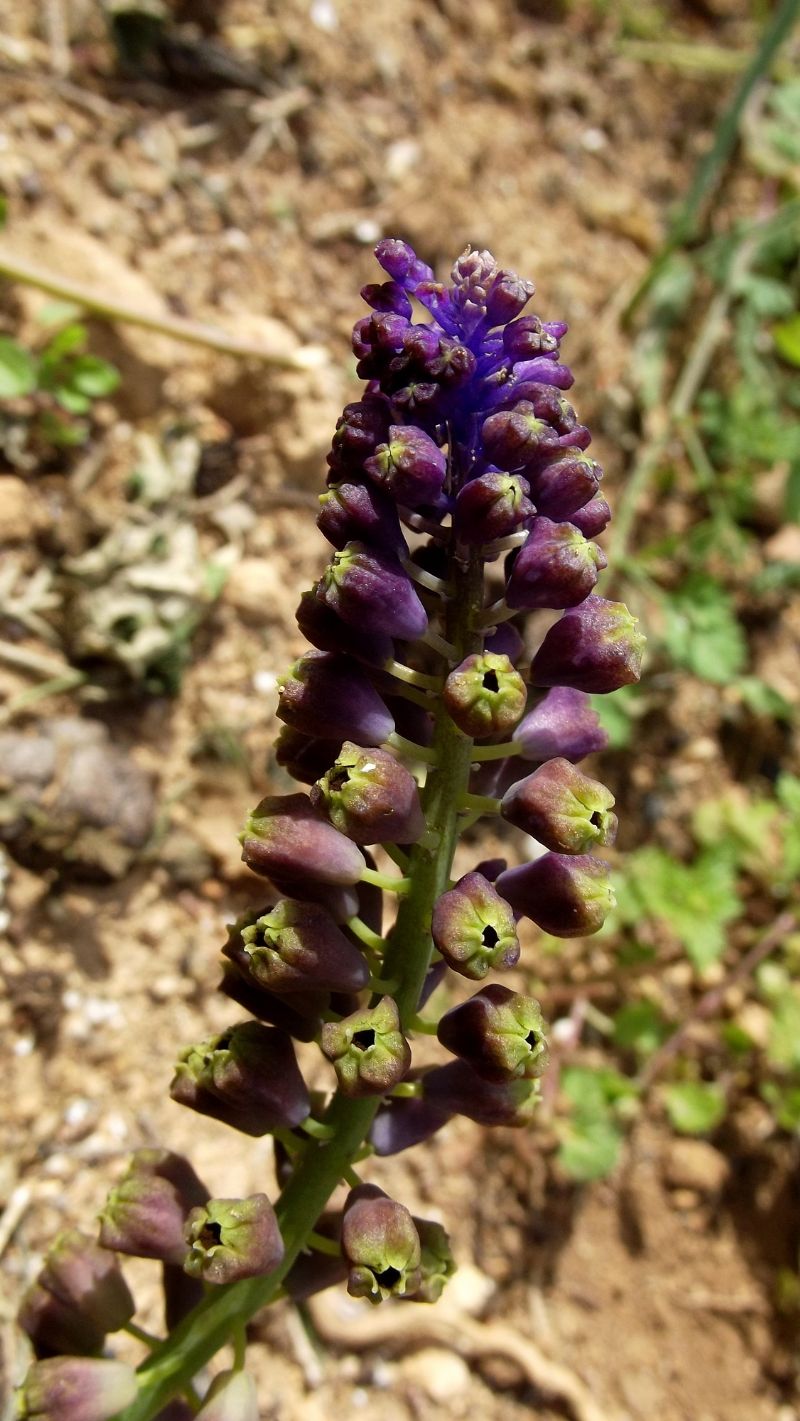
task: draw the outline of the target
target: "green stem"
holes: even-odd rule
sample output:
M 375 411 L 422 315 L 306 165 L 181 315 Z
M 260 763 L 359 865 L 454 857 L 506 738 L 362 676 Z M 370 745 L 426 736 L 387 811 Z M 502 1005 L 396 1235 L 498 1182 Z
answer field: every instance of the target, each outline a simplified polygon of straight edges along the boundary
M 305 1121 L 301 1122 L 300 1128 L 311 1138 L 326 1142 L 332 1138 L 332 1128 L 327 1124 L 312 1117 L 308 1117 Z
M 461 800 L 461 808 L 484 815 L 489 814 L 496 815 L 500 813 L 501 805 L 501 800 L 495 797 L 469 793 L 465 793 Z
M 308 1246 L 317 1252 L 330 1256 L 337 1257 L 341 1257 L 341 1249 L 339 1244 L 334 1240 L 318 1233 L 313 1230 L 309 1232 L 307 1240 Z
M 474 746 L 472 750 L 471 757 L 473 762 L 485 762 L 497 759 L 503 759 L 522 753 L 523 747 L 521 743 L 513 740 L 505 743 Z
M 366 868 L 361 872 L 361 881 L 377 887 L 384 891 L 389 891 L 401 896 L 407 894 L 410 888 L 410 880 L 405 877 L 382 874 L 377 870 Z
M 365 924 L 359 917 L 355 916 L 347 921 L 345 925 L 366 947 L 375 952 L 382 952 L 385 944 L 384 938 Z
M 232 1338 L 234 1351 L 233 1364 L 234 1370 L 238 1371 L 243 1370 L 245 1364 L 246 1352 L 246 1326 L 243 1324 L 236 1328 Z
M 402 872 L 406 871 L 408 863 L 408 852 L 393 843 L 384 843 L 382 846 L 384 851 L 393 862 L 400 868 Z
M 423 1035 L 436 1036 L 438 1029 L 438 1023 L 415 1014 L 408 1019 L 407 1026 L 409 1030 Z
M 423 746 L 406 738 L 395 731 L 388 736 L 385 745 L 394 750 L 400 755 L 413 761 L 420 761 L 426 764 L 434 763 L 434 753 L 431 747 Z
M 335 1094 L 322 1121 L 330 1138 L 308 1140 L 275 1207 L 285 1250 L 281 1264 L 267 1277 L 250 1279 L 212 1290 L 142 1365 L 139 1372 L 140 1390 L 136 1400 L 118 1416 L 118 1421 L 150 1421 L 256 1312 L 279 1296 L 285 1276 L 307 1244 L 309 1236 L 339 1181 L 357 1179 L 351 1167 L 362 1147 L 380 1103 L 379 1097 L 349 1099 Z M 434 902 L 448 886 L 459 827 L 459 805 L 467 786 L 473 755 L 473 742 L 461 733 L 441 702 L 437 706 L 433 745 L 435 762 L 422 793 L 422 805 L 430 832 L 412 849 L 409 857 L 408 892 L 401 899 L 396 922 L 387 942 L 384 971 L 401 982 L 394 998 L 404 1026 L 416 1015 L 420 994 L 433 952 L 430 925 Z M 446 633 L 459 660 L 481 648 L 480 634 L 476 629 L 483 598 L 482 566 L 477 556 L 465 567 L 453 566 L 454 596 L 447 609 Z
M 436 692 L 440 691 L 442 683 L 441 678 L 435 677 L 408 666 L 396 660 L 391 659 L 383 665 L 382 669 L 397 679 L 421 689 Z
M 369 986 L 372 993 L 376 995 L 391 995 L 397 990 L 399 983 L 398 978 L 384 979 L 377 977 L 371 976 L 369 980 Z
M 131 1320 L 121 1329 L 137 1340 L 145 1345 L 148 1349 L 152 1349 L 160 1345 L 162 1339 L 140 1327 Z

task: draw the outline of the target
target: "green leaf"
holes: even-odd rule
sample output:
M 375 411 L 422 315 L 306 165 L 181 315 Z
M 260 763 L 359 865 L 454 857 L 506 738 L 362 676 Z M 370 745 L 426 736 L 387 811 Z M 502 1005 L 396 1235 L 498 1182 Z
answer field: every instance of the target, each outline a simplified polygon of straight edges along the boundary
M 74 323 L 76 319 L 81 313 L 81 307 L 74 302 L 58 299 L 54 299 L 45 303 L 36 313 L 36 319 L 43 326 L 60 326 L 66 323 Z
M 654 1004 L 645 1000 L 625 1004 L 614 1016 L 613 1042 L 623 1050 L 628 1049 L 644 1056 L 651 1054 L 669 1036 L 670 1029 L 662 1014 Z
M 782 281 L 776 278 L 755 273 L 745 275 L 738 287 L 738 293 L 750 305 L 757 316 L 764 319 L 772 319 L 783 316 L 787 316 L 794 310 L 794 301 L 791 289 Z
M 662 1087 L 662 1097 L 673 1129 L 683 1134 L 698 1135 L 710 1133 L 720 1124 L 726 1114 L 726 1102 L 723 1090 L 717 1083 L 683 1082 Z
M 87 331 L 85 325 L 79 322 L 75 322 L 66 326 L 55 335 L 42 352 L 42 364 L 48 371 L 52 369 L 68 355 L 73 355 L 84 347 L 87 339 Z
M 10 338 L 5 336 L 0 336 L 0 399 L 14 399 L 30 394 L 37 388 L 37 362 L 32 354 Z
M 41 436 L 52 444 L 59 447 L 77 447 L 86 442 L 90 430 L 84 421 L 67 421 L 53 411 L 44 411 L 41 415 L 38 422 Z
M 120 383 L 120 374 L 112 364 L 100 358 L 90 355 L 80 355 L 69 366 L 69 381 L 72 388 L 87 397 L 92 399 L 105 397 L 117 389 Z
M 586 1182 L 607 1176 L 615 1167 L 619 1159 L 623 1138 L 622 1130 L 607 1118 L 564 1127 L 558 1158 L 565 1171 L 576 1181 Z
M 775 348 L 780 356 L 789 363 L 795 366 L 800 366 L 800 313 L 796 313 L 787 320 L 780 323 L 773 327 L 772 332 Z
M 716 684 L 729 684 L 744 667 L 747 657 L 746 641 L 728 593 L 711 578 L 703 574 L 696 574 L 689 578 L 681 589 L 664 603 L 665 623 L 663 637 L 664 644 L 675 664 L 688 670 L 700 678 Z
M 59 385 L 53 391 L 55 398 L 62 407 L 70 413 L 77 414 L 86 413 L 90 408 L 91 403 L 88 397 L 68 385 Z
M 618 914 L 621 923 L 635 928 L 647 917 L 664 920 L 682 943 L 690 959 L 700 971 L 720 957 L 726 945 L 726 926 L 741 913 L 734 865 L 730 856 L 715 848 L 701 853 L 692 865 L 684 865 L 654 846 L 630 853 L 623 872 L 617 880 Z
M 781 1070 L 800 1070 L 800 995 L 790 987 L 772 1004 L 772 1017 L 767 1052 L 767 1058 L 772 1065 Z
M 738 689 L 744 704 L 757 715 L 781 721 L 790 722 L 794 716 L 794 707 L 782 694 L 760 678 L 753 676 L 744 676 L 738 680 Z
M 597 695 L 591 697 L 592 708 L 597 712 L 601 725 L 607 733 L 610 749 L 625 749 L 633 737 L 633 722 L 637 714 L 640 695 L 638 687 L 630 686 L 622 688 L 611 695 Z
M 783 1086 L 773 1081 L 766 1081 L 761 1087 L 761 1095 L 773 1112 L 777 1123 L 781 1128 L 790 1132 L 800 1132 L 800 1086 Z

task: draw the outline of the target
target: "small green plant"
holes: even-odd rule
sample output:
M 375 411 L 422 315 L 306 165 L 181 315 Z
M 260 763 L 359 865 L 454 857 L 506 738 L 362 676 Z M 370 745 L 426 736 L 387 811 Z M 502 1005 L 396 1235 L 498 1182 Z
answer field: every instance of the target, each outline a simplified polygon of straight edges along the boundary
M 120 374 L 113 364 L 87 351 L 88 333 L 85 325 L 75 319 L 75 308 L 52 304 L 43 311 L 41 319 L 48 323 L 56 322 L 60 328 L 38 348 L 30 348 L 7 335 L 0 335 L 0 449 L 12 467 L 31 468 L 44 455 L 84 444 L 91 431 L 91 416 L 94 403 L 111 395 L 119 386 Z

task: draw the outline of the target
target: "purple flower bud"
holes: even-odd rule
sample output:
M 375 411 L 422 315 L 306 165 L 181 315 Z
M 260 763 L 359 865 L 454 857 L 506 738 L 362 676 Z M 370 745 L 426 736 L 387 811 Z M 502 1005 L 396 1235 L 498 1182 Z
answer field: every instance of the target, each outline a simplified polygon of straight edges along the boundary
M 204 1202 L 208 1196 L 208 1191 L 185 1158 L 168 1151 L 159 1149 L 143 1149 L 135 1152 L 124 1177 L 111 1191 L 99 1219 L 99 1241 L 104 1248 L 138 1257 L 159 1259 L 167 1263 L 181 1264 L 185 1250 L 183 1236 L 185 1220 L 191 1208 Z
M 345 656 L 325 651 L 313 651 L 307 653 L 291 666 L 279 683 L 278 717 L 303 734 L 328 740 L 343 740 L 355 737 L 365 745 L 380 744 L 394 731 L 394 720 L 362 668 Z
M 337 885 L 301 876 L 293 878 L 274 872 L 270 877 L 270 882 L 280 896 L 292 897 L 319 904 L 325 908 L 337 924 L 344 924 L 353 916 L 359 912 L 361 886 L 349 885 Z
M 574 377 L 569 367 L 558 363 L 548 356 L 540 356 L 529 360 L 516 363 L 514 370 L 514 380 L 520 388 L 524 385 L 535 384 L 550 385 L 562 390 L 570 389 L 574 382 Z
M 427 1002 L 446 977 L 447 973 L 447 963 L 441 959 L 432 962 L 428 968 L 420 992 L 417 1007 L 418 1012 L 422 1010 Z
M 408 547 L 401 528 L 395 504 L 374 484 L 342 482 L 333 484 L 320 498 L 321 508 L 317 518 L 317 526 L 331 544 L 341 551 L 350 541 L 359 541 L 394 556 L 401 557 L 408 555 Z M 382 450 L 391 449 L 391 445 L 380 445 L 377 454 L 367 461 L 368 470 L 380 459 Z
M 556 758 L 545 763 L 530 775 L 512 785 L 502 799 L 502 815 L 508 821 L 532 836 L 547 848 L 559 853 L 581 854 L 592 848 L 612 845 L 616 837 L 617 819 L 611 811 L 615 801 L 610 791 L 598 781 L 585 775 L 565 758 Z
M 161 1270 L 164 1305 L 164 1319 L 167 1333 L 172 1333 L 204 1297 L 204 1288 L 200 1281 L 188 1277 L 181 1266 L 163 1262 Z
M 353 330 L 353 350 L 358 360 L 357 373 L 360 379 L 380 379 L 401 355 L 411 328 L 409 321 L 404 317 L 391 313 L 376 313 L 357 322 Z
M 530 298 L 534 293 L 534 286 L 532 282 L 525 280 L 510 272 L 498 271 L 487 292 L 485 315 L 489 326 L 504 325 L 518 317 Z
M 301 596 L 295 615 L 299 630 L 314 647 L 326 652 L 341 654 L 371 667 L 380 666 L 395 655 L 393 639 L 384 633 L 369 633 L 345 622 L 322 602 L 317 595 L 318 583 Z
M 645 637 L 637 628 L 637 621 L 622 603 L 608 601 L 598 596 L 590 596 L 580 605 L 569 610 L 550 628 L 534 658 L 531 669 L 531 681 L 538 686 L 567 686 L 590 693 L 608 693 L 639 680 Z
M 542 323 L 536 315 L 528 315 L 507 325 L 502 333 L 503 347 L 507 355 L 515 362 L 528 361 L 542 354 L 551 355 L 557 351 L 558 340 Z
M 19 1325 L 30 1339 L 38 1357 L 62 1353 L 89 1354 L 101 1349 L 106 1333 L 119 1330 L 134 1316 L 135 1304 L 114 1255 L 77 1230 L 61 1234 L 48 1252 L 36 1280 L 24 1296 L 18 1318 Z
M 445 389 L 455 389 L 465 384 L 470 380 L 476 369 L 476 357 L 466 345 L 457 340 L 441 337 L 437 355 L 431 360 L 427 361 L 424 368 L 426 373 L 434 377 L 437 383 Z
M 348 471 L 354 473 L 362 470 L 364 461 L 385 438 L 389 423 L 389 403 L 379 397 L 349 404 L 345 408 L 337 424 L 328 464 L 340 475 Z
M 546 421 L 559 436 L 574 433 L 580 428 L 575 410 L 560 391 L 552 384 L 527 380 L 521 383 L 515 383 L 510 393 L 512 411 L 519 411 L 522 403 L 526 405 L 526 416 Z M 516 376 L 523 367 L 517 367 Z M 585 438 L 582 431 L 580 437 Z
M 534 998 L 520 995 L 499 984 L 489 984 L 471 998 L 446 1012 L 439 1022 L 437 1036 L 442 1045 L 466 1061 L 486 1080 L 500 1082 L 519 1078 L 534 1079 L 543 1073 L 548 1059 L 541 1008 Z
M 486 456 L 502 469 L 513 470 L 523 467 L 547 452 L 560 448 L 559 436 L 550 423 L 536 415 L 533 404 L 522 399 L 513 409 L 499 411 L 486 419 L 482 428 L 482 441 Z
M 372 480 L 390 493 L 395 502 L 413 509 L 436 503 L 441 496 L 447 469 L 447 457 L 429 435 L 417 427 L 392 425 L 389 430 L 388 442 L 379 446 L 365 464 L 365 470 Z
M 340 992 L 360 991 L 368 984 L 369 972 L 363 955 L 336 926 L 332 918 L 321 906 L 290 899 L 283 899 L 241 930 L 241 942 L 253 978 L 260 984 L 277 993 L 319 989 Z
M 365 1297 L 376 1304 L 391 1295 L 400 1296 L 414 1292 L 421 1283 L 421 1251 L 420 1240 L 410 1212 L 402 1205 L 386 1196 L 377 1186 L 366 1184 L 352 1190 L 348 1197 L 343 1216 L 341 1241 L 342 1251 L 349 1266 L 348 1291 L 352 1296 Z
M 185 1048 L 180 1054 L 170 1089 L 172 1099 L 252 1136 L 261 1136 L 278 1126 L 294 1127 L 308 1116 L 310 1108 L 308 1094 L 296 1063 L 292 1041 L 285 1032 L 254 1022 L 246 1022 L 233 1027 L 202 1043 Z
M 393 281 L 380 284 L 374 283 L 363 286 L 360 293 L 363 300 L 376 311 L 387 312 L 392 312 L 408 319 L 412 314 L 412 304 L 403 287 Z
M 308 877 L 325 884 L 347 886 L 358 882 L 365 867 L 364 857 L 357 847 L 331 826 L 304 795 L 298 794 L 263 798 L 249 817 L 241 836 L 243 861 L 255 872 L 276 881 L 300 884 Z
M 334 765 L 311 790 L 311 803 L 326 814 L 335 828 L 359 845 L 383 843 L 412 844 L 425 832 L 425 819 L 421 808 L 416 780 L 390 753 L 376 749 L 364 749 L 346 740 Z
M 343 1257 L 323 1254 L 310 1250 L 299 1256 L 285 1277 L 283 1286 L 288 1296 L 296 1303 L 304 1302 L 316 1294 L 344 1281 L 348 1274 L 348 1266 Z M 316 1232 L 324 1232 L 318 1224 Z
M 442 1067 L 436 1067 L 423 1077 L 424 1101 L 450 1115 L 460 1114 L 482 1125 L 524 1126 L 529 1124 L 538 1103 L 540 1094 L 537 1081 L 523 1078 L 491 1083 L 481 1076 L 465 1061 L 455 1060 Z
M 206 1394 L 201 1408 L 197 1415 L 196 1421 L 259 1421 L 259 1409 L 255 1383 L 249 1374 L 241 1370 L 222 1372 L 215 1378 Z
M 530 761 L 544 761 L 562 757 L 574 762 L 605 749 L 608 742 L 607 735 L 587 695 L 571 687 L 553 687 L 518 725 L 515 731 L 515 741 L 521 745 L 523 759 Z
M 363 544 L 353 542 L 337 553 L 317 587 L 317 596 L 344 621 L 372 633 L 378 632 L 403 640 L 415 640 L 424 634 L 428 623 L 427 615 L 410 579 L 396 560 L 372 551 Z
M 321 739 L 305 735 L 289 726 L 283 725 L 273 747 L 275 760 L 292 778 L 308 785 L 313 784 L 334 762 L 341 748 L 341 741 Z
M 454 524 L 458 538 L 469 545 L 478 546 L 507 536 L 520 530 L 534 514 L 534 507 L 528 497 L 529 485 L 521 476 L 491 470 L 468 482 L 457 494 L 454 517 Z
M 270 1273 L 283 1259 L 284 1248 L 275 1213 L 267 1196 L 261 1192 L 244 1199 L 213 1199 L 191 1211 L 186 1223 L 185 1238 L 188 1249 L 183 1266 L 188 1275 L 209 1284 L 219 1285 Z
M 481 980 L 490 969 L 503 969 L 515 966 L 519 959 L 520 951 L 514 916 L 509 906 L 481 873 L 474 871 L 463 876 L 452 889 L 441 895 L 434 906 L 432 918 L 432 934 L 435 947 L 452 969 L 473 980 Z
M 520 632 L 513 622 L 506 620 L 497 627 L 485 640 L 485 651 L 493 654 L 506 656 L 512 664 L 518 660 L 524 651 L 524 642 Z
M 602 476 L 602 468 L 587 454 L 580 450 L 570 450 L 528 474 L 532 497 L 540 514 L 557 521 L 569 519 L 595 496 Z
M 448 675 L 443 688 L 442 699 L 453 721 L 464 734 L 476 738 L 508 733 L 519 720 L 525 708 L 527 694 L 524 682 L 507 657 L 488 652 L 470 655 Z
M 60 1356 L 33 1364 L 16 1396 L 18 1421 L 109 1421 L 133 1402 L 138 1390 L 136 1375 L 132 1367 L 117 1360 Z
M 593 538 L 603 532 L 611 518 L 611 510 L 605 498 L 597 493 L 593 498 L 570 516 L 570 521 L 587 537 Z
M 229 961 L 223 961 L 222 967 L 223 977 L 217 989 L 257 1019 L 279 1027 L 297 1040 L 310 1041 L 314 1039 L 321 1024 L 321 1013 L 328 1008 L 328 993 L 283 994 L 279 996 L 258 985 L 250 972 L 246 954 L 241 950 Z
M 401 1152 L 429 1138 L 444 1126 L 451 1117 L 452 1112 L 438 1108 L 423 1098 L 390 1098 L 381 1103 L 372 1125 L 369 1138 L 376 1154 L 382 1157 L 390 1156 Z
M 396 238 L 381 239 L 375 249 L 375 255 L 380 265 L 392 280 L 408 291 L 413 291 L 420 282 L 434 281 L 434 271 L 417 257 L 415 252 L 408 243 Z
M 384 996 L 376 1006 L 357 1011 L 338 1022 L 325 1023 L 322 1029 L 321 1042 L 322 1051 L 333 1064 L 342 1093 L 347 1096 L 362 1096 L 385 1093 L 405 1077 L 410 1065 L 411 1055 L 409 1045 L 402 1033 L 396 1004 L 390 996 Z
M 497 888 L 518 914 L 528 917 L 546 932 L 554 936 L 567 938 L 591 935 L 599 930 L 615 902 L 608 864 L 590 855 L 572 856 L 549 852 L 531 863 L 505 872 L 498 879 Z
M 599 546 L 589 541 L 572 525 L 566 522 L 556 523 L 547 518 L 537 516 L 532 523 L 527 540 L 514 561 L 506 590 L 506 601 L 510 607 L 524 609 L 573 607 L 587 597 L 597 581 L 598 571 L 606 566 L 606 558 Z
M 428 746 L 432 745 L 434 724 L 432 715 L 423 707 L 400 696 L 392 696 L 387 693 L 384 698 L 394 718 L 397 732 L 419 745 Z
M 456 1272 L 456 1265 L 451 1250 L 449 1238 L 444 1228 L 437 1222 L 413 1216 L 413 1221 L 419 1237 L 421 1250 L 420 1263 L 421 1282 L 413 1294 L 406 1295 L 411 1301 L 433 1303 L 438 1300 L 448 1280 Z

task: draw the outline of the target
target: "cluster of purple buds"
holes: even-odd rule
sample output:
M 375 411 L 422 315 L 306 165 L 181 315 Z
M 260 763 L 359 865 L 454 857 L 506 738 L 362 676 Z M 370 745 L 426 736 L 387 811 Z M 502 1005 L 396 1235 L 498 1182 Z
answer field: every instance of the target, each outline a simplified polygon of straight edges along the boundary
M 279 682 L 277 762 L 299 782 L 296 792 L 262 797 L 241 831 L 242 859 L 265 882 L 262 904 L 233 925 L 223 949 L 222 991 L 248 1018 L 180 1052 L 170 1090 L 173 1100 L 251 1136 L 273 1135 L 280 1197 L 213 1198 L 186 1161 L 164 1150 L 140 1150 L 101 1214 L 99 1243 L 74 1235 L 58 1243 L 26 1300 L 21 1319 L 38 1357 L 22 1392 L 21 1415 L 51 1421 L 166 1420 L 188 1373 L 281 1288 L 300 1299 L 340 1277 L 355 1297 L 434 1301 L 453 1268 L 446 1233 L 356 1175 L 360 1159 L 403 1151 L 461 1115 L 485 1125 L 525 1126 L 532 1118 L 547 1057 L 546 1031 L 537 1001 L 492 979 L 521 963 L 520 919 L 564 938 L 596 932 L 613 902 L 609 868 L 597 852 L 615 842 L 614 796 L 577 764 L 606 743 L 589 697 L 638 680 L 644 640 L 627 608 L 594 592 L 607 559 L 595 541 L 610 517 L 588 431 L 565 396 L 573 376 L 559 356 L 566 325 L 523 313 L 534 289 L 483 252 L 465 252 L 444 284 L 402 240 L 383 240 L 375 251 L 387 279 L 362 290 L 370 312 L 356 323 L 353 340 L 364 396 L 344 409 L 333 436 L 317 525 L 332 548 L 329 563 L 298 605 L 297 624 L 311 646 Z M 121 1253 L 157 1260 L 163 1271 L 166 1330 L 180 1326 L 180 1346 L 163 1341 L 152 1373 L 143 1367 L 134 1406 L 129 1368 L 99 1355 L 107 1332 L 129 1325 L 134 1305 L 114 1255 Z M 456 843 L 486 813 L 498 815 L 515 856 L 525 834 L 535 843 L 529 863 L 481 863 L 452 881 Z M 215 1381 L 199 1412 L 204 1421 L 257 1416 L 252 1384 L 238 1365 Z M 294 1042 L 317 1044 L 329 1089 L 308 1091 Z M 417 1065 L 414 1038 L 420 1029 L 439 1038 L 440 1063 Z M 438 1021 L 420 1017 L 434 987 L 446 991 L 450 1005 Z M 525 613 L 552 614 L 536 646 L 526 643 Z M 334 1192 L 343 1180 L 350 1191 L 337 1210 Z M 461 1000 L 459 977 L 479 988 Z

